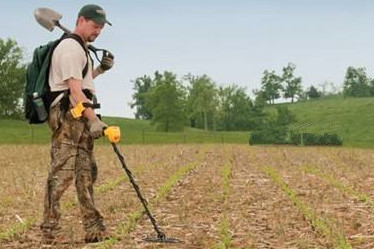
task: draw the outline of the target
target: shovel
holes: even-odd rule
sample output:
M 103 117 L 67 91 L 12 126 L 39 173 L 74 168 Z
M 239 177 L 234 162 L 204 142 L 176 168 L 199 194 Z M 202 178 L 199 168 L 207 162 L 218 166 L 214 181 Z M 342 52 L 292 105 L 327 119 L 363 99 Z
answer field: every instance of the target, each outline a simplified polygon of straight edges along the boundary
M 55 26 L 56 26 L 66 33 L 71 33 L 71 31 L 62 25 L 61 25 L 59 21 L 62 17 L 63 16 L 59 13 L 51 9 L 47 8 L 39 8 L 34 11 L 34 15 L 38 23 L 43 27 L 52 32 L 53 31 Z M 90 44 L 89 46 L 88 44 L 88 49 L 92 51 L 99 62 L 101 63 L 101 61 L 98 56 L 97 52 L 102 52 L 104 56 L 108 56 L 113 58 L 113 56 L 109 51 L 105 49 L 101 49 L 97 48 Z

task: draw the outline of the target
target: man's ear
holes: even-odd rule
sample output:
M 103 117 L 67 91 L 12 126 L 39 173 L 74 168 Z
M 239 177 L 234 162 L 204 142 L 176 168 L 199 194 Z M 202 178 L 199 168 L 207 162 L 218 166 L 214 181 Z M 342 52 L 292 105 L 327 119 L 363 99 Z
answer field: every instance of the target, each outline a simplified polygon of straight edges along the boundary
M 83 24 L 81 23 L 86 22 L 86 18 L 82 16 L 80 17 L 78 17 L 76 24 L 77 26 Z

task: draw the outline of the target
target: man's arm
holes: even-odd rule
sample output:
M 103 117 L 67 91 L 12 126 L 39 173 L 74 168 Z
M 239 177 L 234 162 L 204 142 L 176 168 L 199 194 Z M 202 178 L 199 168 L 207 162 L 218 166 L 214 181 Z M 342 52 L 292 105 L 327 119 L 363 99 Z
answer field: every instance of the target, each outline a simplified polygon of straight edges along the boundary
M 96 115 L 95 111 L 91 108 L 87 107 L 82 111 L 82 115 L 88 119 L 88 125 L 91 136 L 95 139 L 99 138 L 100 137 L 104 134 L 103 132 L 107 125 L 100 120 Z M 72 98 L 73 106 L 75 107 L 80 103 L 86 103 L 91 101 L 85 96 L 85 95 L 82 90 L 81 85 L 81 81 L 73 78 L 66 80 L 70 90 L 70 94 L 73 99 Z
M 74 107 L 75 107 L 78 103 L 83 102 L 81 103 L 90 102 L 90 101 L 85 95 L 82 90 L 82 85 L 81 81 L 73 78 L 71 78 L 67 80 L 68 87 L 69 85 L 70 94 L 72 97 L 74 101 L 74 103 L 72 103 Z M 91 108 L 86 108 L 83 113 L 83 116 L 87 118 L 90 121 L 92 121 L 96 119 L 97 117 L 95 111 Z
M 99 75 L 104 73 L 105 71 L 101 69 L 101 67 L 99 66 L 95 68 L 96 69 L 92 71 L 92 78 L 94 79 Z

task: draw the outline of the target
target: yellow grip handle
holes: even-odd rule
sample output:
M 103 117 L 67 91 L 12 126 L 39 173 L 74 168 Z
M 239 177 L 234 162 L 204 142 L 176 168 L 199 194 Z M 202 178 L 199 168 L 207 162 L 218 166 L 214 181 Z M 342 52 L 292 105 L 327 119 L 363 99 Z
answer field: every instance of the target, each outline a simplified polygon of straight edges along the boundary
M 85 107 L 84 107 L 82 102 L 79 102 L 75 107 L 70 110 L 71 113 L 74 118 L 77 119 L 82 116 L 82 114 L 85 109 Z
M 118 143 L 120 140 L 120 136 L 121 136 L 120 132 L 120 128 L 117 126 L 108 126 L 104 131 L 105 137 L 106 135 L 111 143 Z

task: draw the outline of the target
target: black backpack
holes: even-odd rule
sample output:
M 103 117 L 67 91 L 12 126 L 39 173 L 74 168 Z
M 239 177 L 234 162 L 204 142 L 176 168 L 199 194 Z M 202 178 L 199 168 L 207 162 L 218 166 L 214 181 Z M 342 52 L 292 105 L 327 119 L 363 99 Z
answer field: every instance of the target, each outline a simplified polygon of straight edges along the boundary
M 51 93 L 49 85 L 49 74 L 52 55 L 53 51 L 62 40 L 69 38 L 75 39 L 82 47 L 86 53 L 87 57 L 87 62 L 82 72 L 82 77 L 84 78 L 88 71 L 88 61 L 89 53 L 82 39 L 77 35 L 73 33 L 68 34 L 66 33 L 60 38 L 50 42 L 35 49 L 32 62 L 28 65 L 26 73 L 26 81 L 24 101 L 25 113 L 26 118 L 30 124 L 38 124 L 43 123 L 47 120 L 50 106 L 54 99 L 60 93 L 55 92 Z M 44 108 L 39 105 L 43 105 L 47 114 L 41 121 L 37 112 L 37 108 Z M 37 96 L 42 99 L 38 105 L 34 100 L 35 96 Z

